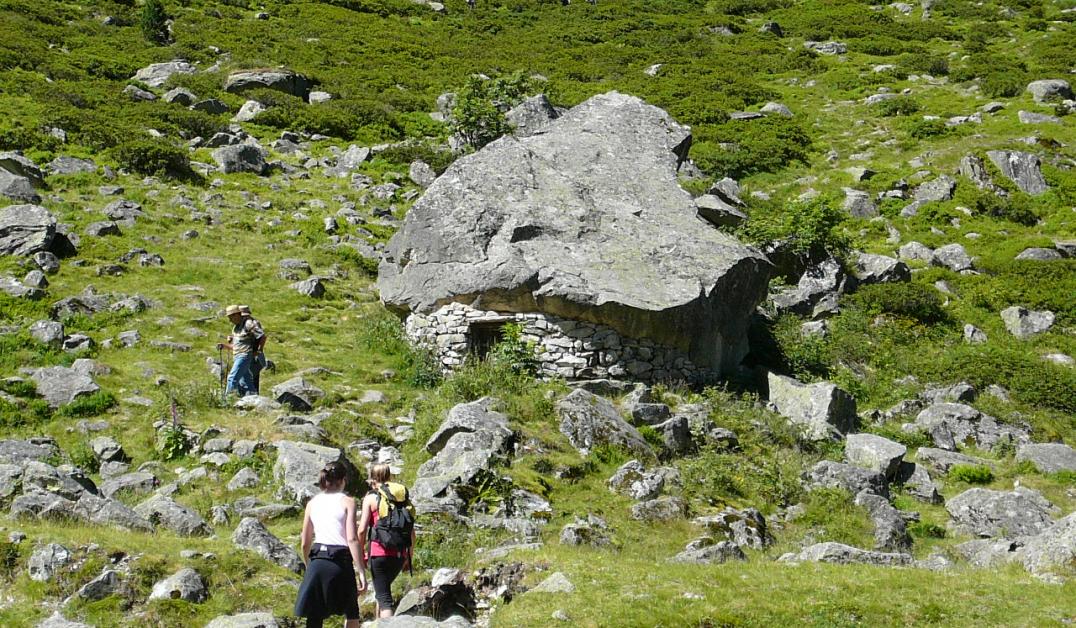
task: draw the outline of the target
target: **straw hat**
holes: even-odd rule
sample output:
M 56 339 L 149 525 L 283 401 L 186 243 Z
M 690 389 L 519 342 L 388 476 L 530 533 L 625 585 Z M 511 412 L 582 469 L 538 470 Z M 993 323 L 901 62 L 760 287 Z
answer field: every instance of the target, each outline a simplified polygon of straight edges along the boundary
M 225 316 L 229 317 L 235 314 L 241 314 L 240 306 L 236 305 L 228 305 L 225 309 Z

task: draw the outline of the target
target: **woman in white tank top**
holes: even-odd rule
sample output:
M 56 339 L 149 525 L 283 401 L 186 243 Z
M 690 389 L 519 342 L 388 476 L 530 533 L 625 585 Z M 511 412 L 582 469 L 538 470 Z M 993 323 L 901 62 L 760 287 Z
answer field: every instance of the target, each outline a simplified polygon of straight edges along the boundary
M 342 492 L 346 483 L 347 469 L 342 463 L 334 462 L 327 465 L 320 473 L 319 482 L 322 492 L 311 499 L 306 506 L 301 537 L 303 554 L 307 567 L 295 606 L 295 615 L 307 618 L 307 628 L 321 628 L 325 618 L 334 615 L 345 615 L 345 628 L 359 628 L 358 594 L 366 589 L 365 560 L 359 549 L 356 521 L 356 500 Z

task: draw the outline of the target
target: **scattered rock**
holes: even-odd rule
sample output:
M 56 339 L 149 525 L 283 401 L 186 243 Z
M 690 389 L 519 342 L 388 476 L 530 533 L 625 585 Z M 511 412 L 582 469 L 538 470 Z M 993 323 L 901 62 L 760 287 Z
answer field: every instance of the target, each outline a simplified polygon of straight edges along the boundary
M 845 459 L 850 463 L 872 471 L 881 473 L 888 479 L 894 479 L 900 468 L 907 450 L 905 446 L 880 436 L 864 433 L 847 435 L 845 447 Z
M 688 548 L 673 557 L 670 561 L 678 563 L 703 564 L 719 564 L 734 560 L 745 561 L 746 557 L 740 546 L 730 541 L 723 541 L 696 548 Z
M 271 534 L 258 519 L 251 517 L 245 517 L 238 525 L 232 537 L 233 543 L 238 547 L 253 551 L 268 560 L 296 573 L 302 573 L 305 565 L 296 552 Z
M 529 591 L 529 593 L 571 593 L 575 591 L 575 587 L 562 572 L 554 572 Z
M 912 566 L 914 561 L 911 555 L 903 553 L 889 553 L 865 550 L 834 542 L 825 542 L 806 547 L 797 554 L 786 554 L 778 558 L 779 562 L 791 563 L 808 562 L 819 562 L 837 564 L 865 564 L 892 567 Z
M 1016 461 L 1030 461 L 1040 473 L 1056 473 L 1064 471 L 1071 471 L 1076 472 L 1076 450 L 1062 443 L 1048 443 L 1044 444 L 1026 444 L 1019 447 L 1016 454 Z
M 631 460 L 620 467 L 608 482 L 609 488 L 613 491 L 639 501 L 650 500 L 659 497 L 664 487 L 664 476 L 659 473 L 648 472 L 639 460 Z
M 30 377 L 35 384 L 37 393 L 47 401 L 50 408 L 56 409 L 72 402 L 77 398 L 90 395 L 101 389 L 90 377 L 71 368 L 59 366 L 35 369 Z
M 962 245 L 958 243 L 953 243 L 938 248 L 934 250 L 930 261 L 931 265 L 948 268 L 955 272 L 961 272 L 973 269 L 973 265 L 972 260 Z
M 889 497 L 888 486 L 885 476 L 878 472 L 851 465 L 825 460 L 819 462 L 804 474 L 804 485 L 809 490 L 820 488 L 834 488 L 846 490 L 852 495 L 857 495 L 864 491 L 884 497 Z
M 868 285 L 872 284 L 904 282 L 911 281 L 911 269 L 903 262 L 887 256 L 859 252 L 856 258 L 852 272 L 860 284 Z
M 596 446 L 606 444 L 619 446 L 645 458 L 653 457 L 653 452 L 640 433 L 621 418 L 612 402 L 582 389 L 575 389 L 556 403 L 556 409 L 561 420 L 560 430 L 576 448 L 585 453 Z
M 195 569 L 185 568 L 171 576 L 154 584 L 148 600 L 169 599 L 179 599 L 194 603 L 204 603 L 208 597 L 208 590 L 204 581 Z
M 717 538 L 730 540 L 738 547 L 749 547 L 757 549 L 762 549 L 773 543 L 773 539 L 768 530 L 765 519 L 757 509 L 751 508 L 739 510 L 728 507 L 718 513 L 699 517 L 693 521 L 698 525 L 702 526 L 708 534 L 713 535 Z
M 161 88 L 174 74 L 194 74 L 196 70 L 195 66 L 182 59 L 178 59 L 168 62 L 151 64 L 137 71 L 131 79 L 143 83 L 152 88 Z
M 1052 524 L 1050 513 L 1057 509 L 1037 493 L 1024 487 L 1019 487 L 1011 492 L 998 491 L 980 488 L 972 488 L 948 500 L 946 506 L 955 527 L 974 535 L 985 537 L 1010 536 L 1030 536 L 1040 533 Z
M 261 147 L 249 144 L 236 144 L 238 145 L 223 146 L 214 150 L 211 154 L 223 173 L 235 173 L 248 172 L 260 175 L 265 174 L 267 170 L 266 157 L 266 151 Z
M 304 412 L 313 410 L 314 404 L 325 395 L 324 391 L 309 383 L 301 377 L 294 377 L 272 388 L 273 395 L 278 403 L 288 406 L 294 410 Z
M 349 469 L 349 482 L 356 480 L 354 467 L 341 449 L 294 441 L 278 441 L 274 443 L 277 451 L 277 457 L 273 469 L 273 477 L 282 484 L 278 498 L 289 500 L 302 505 L 320 491 L 317 483 L 320 470 L 331 462 L 340 462 Z
M 1045 310 L 1041 311 L 1029 310 L 1019 306 L 1012 306 L 1001 311 L 1000 315 L 1004 322 L 1007 330 L 1013 335 L 1021 339 L 1026 339 L 1049 330 L 1055 322 L 1055 316 L 1053 312 Z
M 812 440 L 838 439 L 855 428 L 858 422 L 855 400 L 846 392 L 829 382 L 804 384 L 792 378 L 779 375 L 771 372 L 768 376 L 769 400 L 777 412 L 803 428 L 806 437 Z
M 195 511 L 180 504 L 165 496 L 157 495 L 137 505 L 134 510 L 138 514 L 180 535 L 187 536 L 208 536 L 213 533 L 207 522 Z
M 73 561 L 73 556 L 71 551 L 59 544 L 52 543 L 35 548 L 28 561 L 28 574 L 31 580 L 39 582 L 50 582 L 62 570 Z
M 1031 93 L 1035 102 L 1042 103 L 1073 98 L 1073 92 L 1068 82 L 1061 79 L 1047 79 L 1034 81 L 1028 84 L 1026 88 L 1027 92 Z
M 0 255 L 29 256 L 49 250 L 56 234 L 56 220 L 50 212 L 41 206 L 26 204 L 22 205 L 10 205 L 0 210 Z
M 230 93 L 242 93 L 252 89 L 270 89 L 290 94 L 306 100 L 312 88 L 312 82 L 304 76 L 289 70 L 259 69 L 261 70 L 252 70 L 238 71 L 231 73 L 225 81 L 224 90 Z
M 1039 156 L 1028 153 L 1013 151 L 988 151 L 987 156 L 1002 173 L 1006 177 L 1015 183 L 1019 189 L 1028 194 L 1035 196 L 1046 192 L 1049 188 L 1042 174 Z
M 687 507 L 683 500 L 677 497 L 667 496 L 640 502 L 632 506 L 631 513 L 632 518 L 641 521 L 651 522 L 676 520 L 685 517 L 687 512 Z

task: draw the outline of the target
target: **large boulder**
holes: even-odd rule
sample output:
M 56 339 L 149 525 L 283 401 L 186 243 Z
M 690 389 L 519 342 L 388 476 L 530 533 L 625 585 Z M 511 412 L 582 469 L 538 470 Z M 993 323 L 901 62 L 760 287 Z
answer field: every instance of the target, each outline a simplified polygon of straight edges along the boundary
M 63 546 L 55 543 L 49 543 L 35 549 L 31 555 L 28 564 L 28 574 L 31 580 L 39 582 L 49 582 L 64 568 L 72 562 L 73 556 L 70 550 Z
M 917 415 L 914 425 L 929 435 L 937 447 L 954 452 L 958 445 L 967 444 L 990 450 L 1000 443 L 1023 444 L 1029 441 L 1028 431 L 1023 428 L 1000 423 L 993 417 L 989 416 L 966 404 L 941 402 L 929 405 Z
M 4 169 L 0 168 L 0 196 L 10 200 L 22 203 L 31 203 L 35 204 L 41 202 L 41 197 L 35 189 L 31 180 L 25 177 L 13 174 Z
M 1038 156 L 1029 153 L 1014 151 L 997 151 L 988 151 L 987 156 L 1000 171 L 1003 175 L 1011 180 L 1024 192 L 1031 195 L 1040 195 L 1049 189 L 1041 170 L 1040 160 Z
M 582 389 L 575 389 L 556 403 L 556 410 L 561 420 L 560 429 L 574 447 L 584 452 L 600 445 L 612 445 L 625 448 L 637 455 L 648 458 L 653 456 L 652 450 L 640 433 L 620 417 L 614 405 L 608 400 Z
M 92 394 L 100 390 L 99 386 L 87 375 L 72 368 L 59 366 L 36 369 L 31 376 L 38 394 L 43 397 L 51 408 L 55 409 L 73 402 L 76 398 Z
M 911 271 L 905 262 L 883 255 L 861 253 L 857 255 L 852 272 L 859 283 L 864 285 L 884 283 L 908 282 L 911 278 Z
M 1018 306 L 1012 306 L 1001 311 L 1000 315 L 1008 331 L 1017 338 L 1026 339 L 1049 330 L 1053 325 L 1056 318 L 1053 312 L 1046 310 L 1039 311 L 1031 310 Z
M 972 259 L 963 246 L 958 243 L 952 243 L 935 249 L 930 260 L 930 265 L 948 268 L 955 272 L 962 272 L 974 269 Z
M 959 465 L 992 467 L 992 463 L 985 459 L 939 448 L 922 447 L 917 450 L 916 455 L 918 462 L 940 474 L 947 474 L 952 467 Z
M 278 441 L 274 443 L 277 452 L 277 457 L 273 469 L 273 476 L 281 485 L 277 498 L 290 500 L 302 505 L 319 492 L 318 481 L 320 472 L 329 462 L 341 462 L 349 471 L 349 483 L 354 484 L 356 477 L 353 465 L 341 449 L 294 441 Z
M 734 560 L 745 561 L 746 557 L 740 546 L 731 541 L 722 541 L 713 544 L 696 547 L 692 546 L 672 557 L 671 561 L 677 563 L 702 564 L 719 564 Z
M 637 460 L 631 460 L 621 466 L 607 482 L 611 491 L 618 493 L 639 501 L 654 499 L 659 496 L 664 488 L 665 479 L 663 474 L 646 470 L 642 463 Z
M 525 137 L 533 135 L 553 121 L 560 117 L 560 113 L 552 105 L 544 94 L 538 94 L 524 100 L 518 105 L 509 110 L 505 115 L 506 120 L 512 126 L 517 137 Z
M 1044 444 L 1027 444 L 1018 448 L 1016 455 L 1016 461 L 1030 461 L 1040 473 L 1056 473 L 1064 471 L 1076 472 L 1076 449 L 1061 443 L 1048 443 Z
M 61 451 L 54 440 L 48 436 L 23 440 L 0 440 L 0 464 L 21 465 L 30 460 L 43 461 L 53 460 L 60 457 Z
M 458 513 L 461 505 L 457 495 L 457 488 L 470 485 L 479 475 L 490 471 L 495 463 L 503 459 L 510 451 L 515 435 L 508 425 L 508 417 L 492 409 L 498 402 L 491 398 L 484 398 L 471 403 L 458 405 L 451 409 L 440 429 L 427 442 L 426 449 L 435 456 L 420 466 L 411 492 L 415 505 L 420 512 L 441 512 Z
M 56 233 L 56 219 L 50 212 L 40 205 L 10 205 L 0 210 L 0 254 L 7 255 L 30 256 L 36 253 L 49 250 Z
M 727 507 L 720 512 L 715 514 L 698 517 L 693 521 L 704 528 L 706 532 L 718 539 L 727 539 L 739 547 L 749 547 L 757 549 L 762 549 L 773 543 L 773 539 L 768 530 L 765 519 L 757 509 L 747 508 L 742 511 Z
M 187 536 L 208 536 L 213 532 L 207 522 L 194 510 L 180 504 L 168 497 L 157 495 L 137 505 L 134 510 L 140 515 L 180 535 Z
M 0 171 L 6 172 L 15 176 L 25 178 L 34 187 L 44 187 L 44 176 L 40 167 L 30 159 L 17 152 L 4 151 L 6 152 L 0 152 Z
M 905 521 L 900 511 L 891 505 L 888 499 L 872 493 L 865 491 L 857 495 L 854 500 L 855 504 L 866 509 L 875 527 L 875 549 L 886 551 L 907 551 L 911 549 L 912 541 L 907 531 Z
M 304 565 L 297 552 L 270 533 L 258 519 L 251 517 L 246 517 L 239 524 L 233 534 L 232 541 L 239 548 L 250 550 L 272 562 L 296 573 L 302 573 Z
M 1038 534 L 1052 525 L 1051 514 L 1056 508 L 1035 491 L 1020 486 L 1011 492 L 999 491 L 980 488 L 972 488 L 948 500 L 946 506 L 955 528 L 981 537 L 1016 536 L 1029 536 Z
M 226 173 L 234 173 L 247 172 L 259 175 L 265 174 L 268 168 L 266 161 L 267 152 L 262 148 L 251 144 L 236 144 L 218 148 L 212 152 L 212 157 L 216 161 L 221 172 Z
M 1046 79 L 1031 82 L 1026 86 L 1026 91 L 1030 93 L 1036 102 L 1043 103 L 1055 100 L 1073 99 L 1073 92 L 1070 85 L 1066 80 L 1060 79 Z
M 838 311 L 838 296 L 847 290 L 850 280 L 843 270 L 839 261 L 831 257 L 805 269 L 796 286 L 785 290 L 774 296 L 773 301 L 778 310 L 792 312 L 803 316 L 816 317 Z
M 1040 575 L 1056 571 L 1062 571 L 1076 563 L 1076 511 L 1056 522 L 1044 531 L 1032 538 L 1027 540 L 1023 547 L 1017 550 L 1015 558 L 1031 573 Z
M 892 567 L 903 566 L 912 566 L 915 562 L 911 555 L 904 553 L 890 553 L 865 550 L 835 542 L 825 542 L 806 547 L 797 554 L 787 554 L 780 557 L 778 561 L 788 563 L 811 562 L 820 562 L 838 564 L 863 564 Z
M 845 450 L 845 458 L 850 463 L 874 471 L 879 472 L 891 479 L 895 477 L 900 468 L 907 449 L 904 445 L 874 434 L 861 433 L 847 435 Z
M 83 520 L 95 524 L 125 530 L 134 530 L 148 532 L 154 531 L 154 526 L 149 520 L 117 500 L 103 498 L 84 492 L 80 496 L 74 507 L 75 514 Z
M 298 411 L 311 411 L 315 403 L 325 395 L 324 391 L 309 383 L 299 375 L 273 387 L 272 392 L 276 401 Z
M 855 466 L 827 460 L 822 460 L 804 474 L 804 484 L 808 490 L 823 488 L 844 489 L 852 495 L 857 495 L 865 491 L 872 494 L 888 497 L 888 486 L 885 476 L 878 472 Z
M 855 429 L 858 420 L 855 401 L 849 394 L 832 383 L 826 382 L 804 384 L 792 378 L 779 375 L 771 372 L 768 376 L 769 400 L 778 413 L 788 418 L 793 423 L 803 428 L 805 436 L 812 440 L 821 440 L 837 438 Z
M 195 66 L 182 59 L 178 59 L 168 62 L 151 64 L 137 71 L 132 80 L 141 82 L 150 87 L 155 88 L 162 87 L 168 80 L 172 76 L 176 74 L 194 74 L 196 70 Z
M 230 93 L 241 93 L 253 89 L 269 89 L 279 91 L 306 99 L 312 89 L 312 82 L 304 76 L 293 71 L 280 69 L 259 69 L 253 70 L 236 71 L 230 74 L 225 82 L 224 89 Z
M 179 599 L 194 603 L 203 603 L 208 597 L 208 590 L 206 584 L 196 570 L 189 568 L 184 568 L 178 572 L 154 584 L 148 600 L 169 599 Z
M 379 268 L 378 286 L 382 300 L 394 310 L 430 312 L 450 302 L 462 302 L 477 308 L 507 312 L 538 312 L 607 325 L 625 337 L 645 339 L 685 352 L 695 365 L 716 372 L 734 370 L 747 351 L 746 332 L 751 313 L 765 295 L 770 265 L 763 255 L 698 219 L 692 196 L 678 185 L 677 168 L 686 158 L 691 133 L 659 109 L 630 96 L 614 92 L 590 98 L 544 128 L 542 133 L 524 138 L 506 136 L 455 162 L 409 211 L 404 224 L 390 242 Z

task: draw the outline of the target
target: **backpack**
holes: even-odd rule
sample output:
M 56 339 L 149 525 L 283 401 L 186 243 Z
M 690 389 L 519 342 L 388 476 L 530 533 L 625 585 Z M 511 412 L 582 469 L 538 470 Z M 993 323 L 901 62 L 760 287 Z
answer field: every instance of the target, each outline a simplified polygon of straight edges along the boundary
M 415 510 L 410 501 L 408 489 L 402 484 L 388 482 L 381 485 L 375 493 L 378 499 L 378 522 L 372 527 L 370 539 L 377 542 L 388 551 L 405 552 L 411 549 L 412 533 L 415 521 Z

